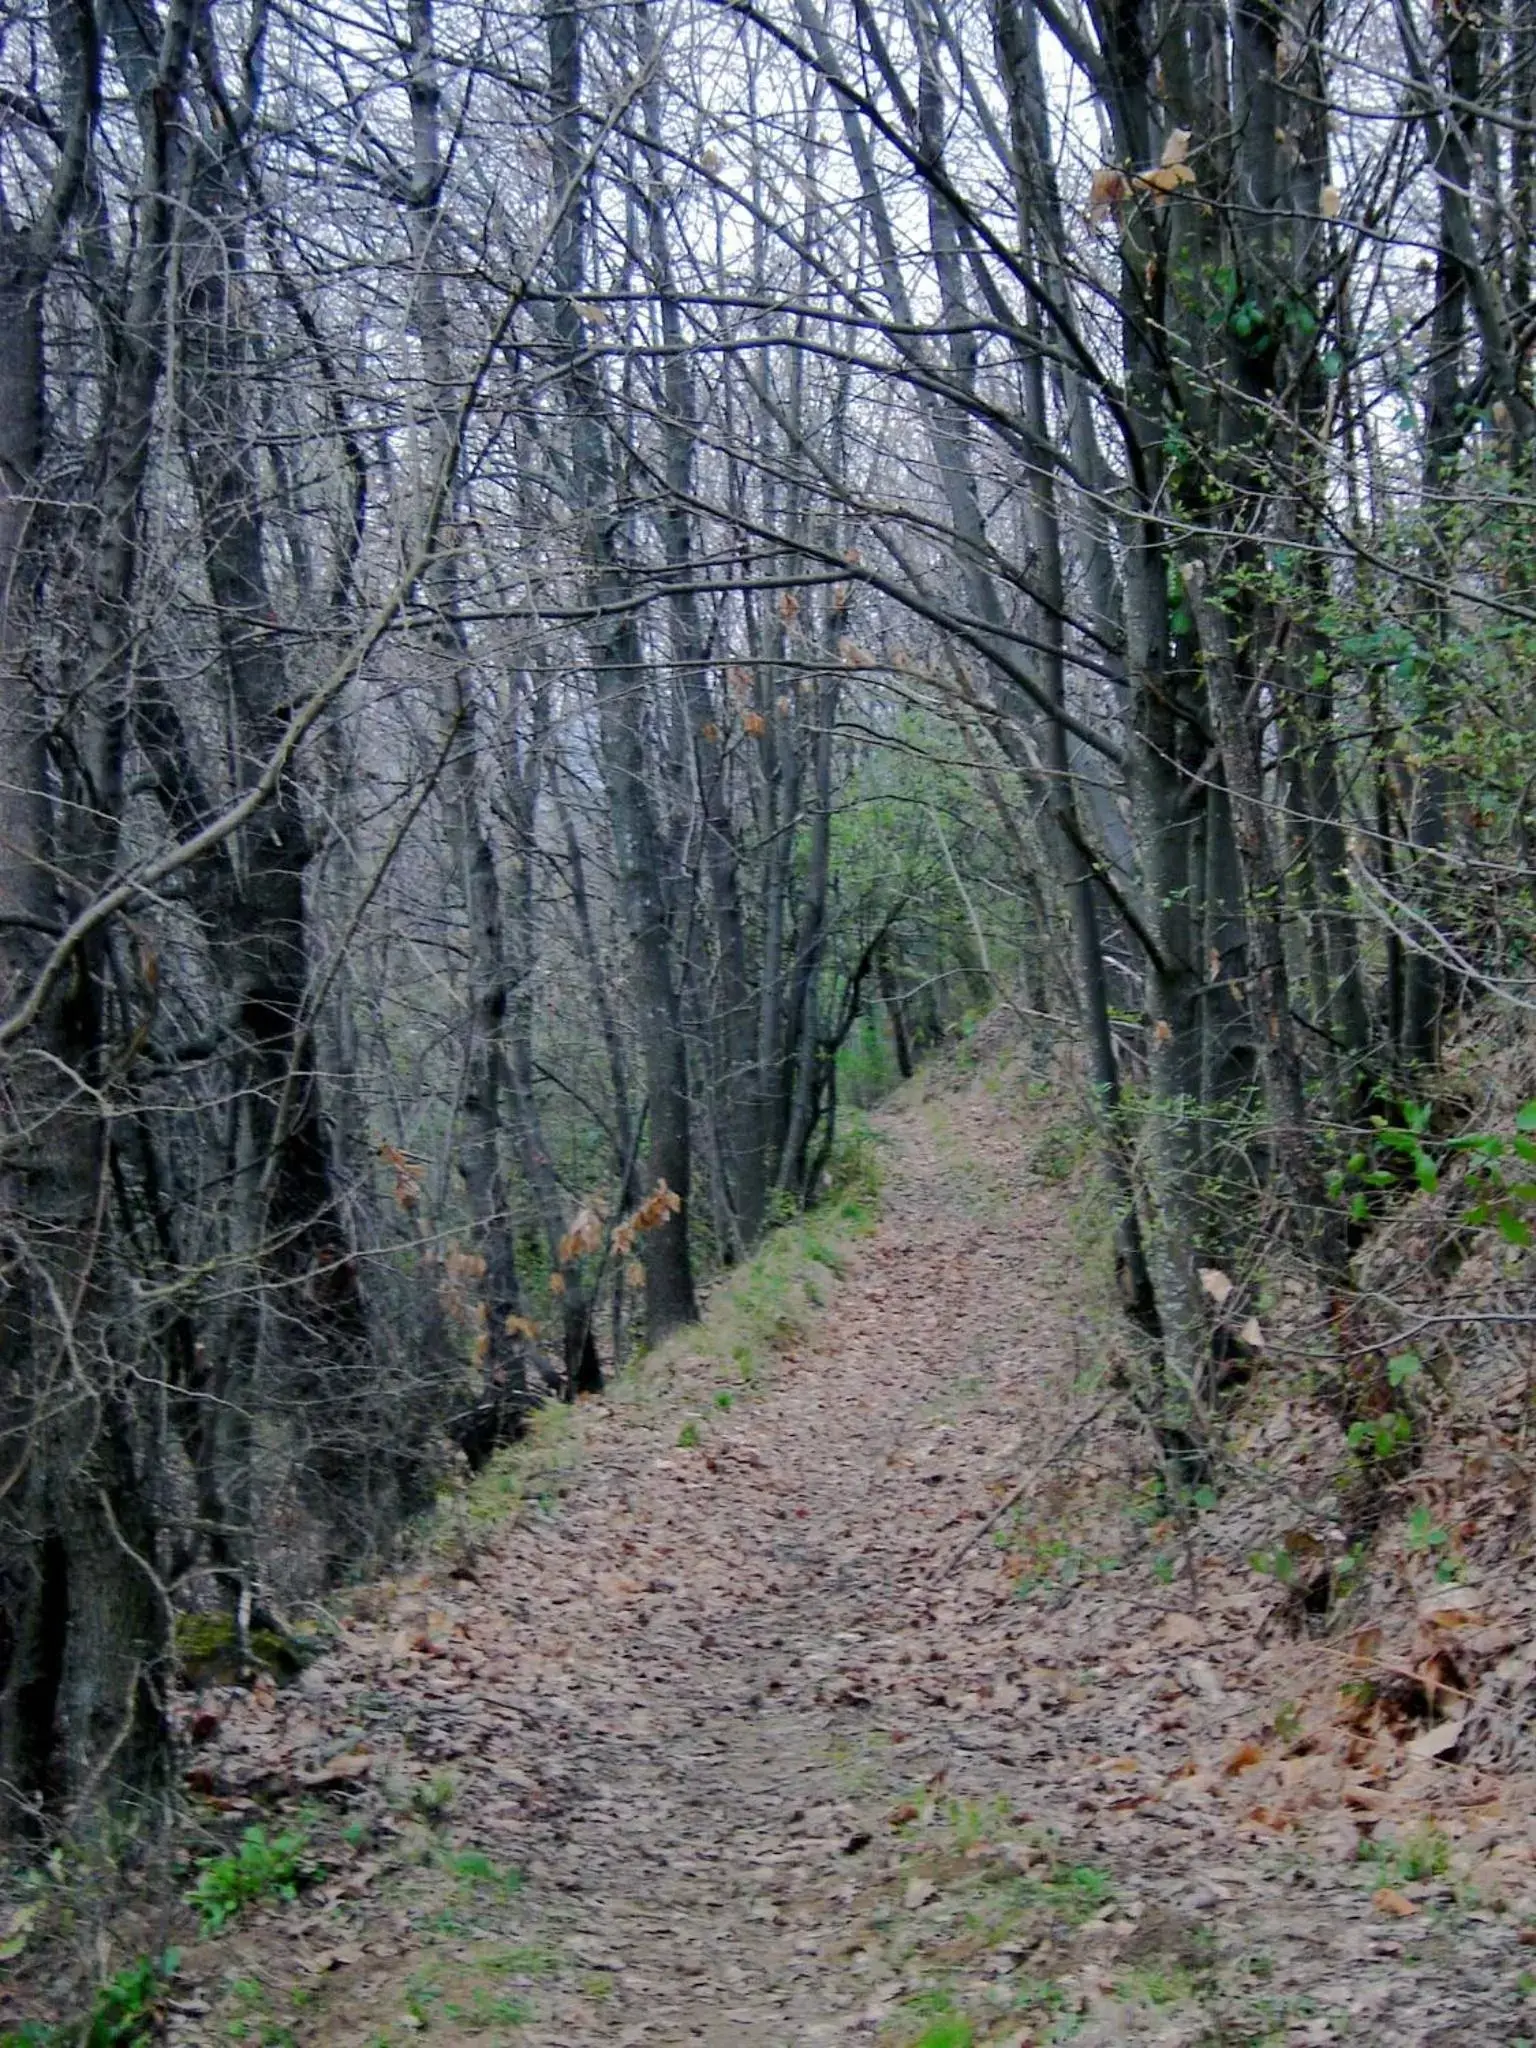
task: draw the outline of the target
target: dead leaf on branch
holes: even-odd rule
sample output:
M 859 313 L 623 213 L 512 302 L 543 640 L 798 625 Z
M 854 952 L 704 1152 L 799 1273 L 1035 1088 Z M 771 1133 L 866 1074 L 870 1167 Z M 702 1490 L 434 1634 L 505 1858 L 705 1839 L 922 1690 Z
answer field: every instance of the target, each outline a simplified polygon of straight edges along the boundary
M 558 1245 L 557 1256 L 561 1264 L 570 1263 L 598 1249 L 602 1243 L 604 1223 L 600 1208 L 593 1202 L 582 1206 Z
M 1152 192 L 1156 203 L 1160 204 L 1182 187 L 1195 184 L 1195 173 L 1183 162 L 1158 167 L 1137 177 L 1136 185 Z
M 1224 1306 L 1234 1290 L 1234 1283 L 1224 1271 L 1214 1268 L 1202 1268 L 1199 1272 L 1199 1278 L 1202 1289 L 1218 1307 Z
M 620 1254 L 628 1255 L 638 1235 L 660 1228 L 682 1208 L 682 1198 L 669 1187 L 665 1179 L 659 1179 L 652 1192 L 613 1232 L 613 1245 Z
M 1195 175 L 1187 160 L 1192 138 L 1189 129 L 1176 128 L 1167 136 L 1158 165 L 1146 171 L 1128 175 L 1117 167 L 1105 165 L 1095 170 L 1090 185 L 1087 219 L 1090 225 L 1098 225 L 1137 192 L 1149 192 L 1158 207 L 1182 188 L 1195 185 Z
M 1124 173 L 1112 167 L 1102 166 L 1093 173 L 1090 189 L 1087 218 L 1090 225 L 1098 225 L 1109 216 L 1115 207 L 1129 198 L 1131 191 L 1130 184 Z
M 421 1184 L 425 1169 L 421 1163 L 412 1160 L 398 1148 L 386 1141 L 379 1145 L 379 1156 L 395 1175 L 393 1198 L 402 1212 L 408 1213 L 416 1207 L 420 1200 Z

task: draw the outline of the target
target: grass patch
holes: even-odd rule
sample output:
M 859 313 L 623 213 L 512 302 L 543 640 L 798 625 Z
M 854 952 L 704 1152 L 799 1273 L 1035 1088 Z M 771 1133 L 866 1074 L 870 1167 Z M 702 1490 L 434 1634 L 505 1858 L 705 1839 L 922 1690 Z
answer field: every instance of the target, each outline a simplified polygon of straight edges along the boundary
M 518 1442 L 499 1448 L 479 1473 L 446 1484 L 426 1525 L 424 1548 L 430 1558 L 450 1564 L 469 1563 L 495 1529 L 525 1513 L 554 1513 L 564 1483 L 579 1465 L 582 1448 L 578 1409 L 552 1400 L 532 1411 L 525 1434 Z
M 269 1838 L 264 1827 L 247 1827 L 234 1850 L 205 1859 L 199 1866 L 196 1880 L 186 1900 L 199 1913 L 205 1933 L 217 1933 L 247 1905 L 296 1899 L 301 1887 L 323 1874 L 308 1854 L 305 1836 L 297 1831 L 286 1831 Z
M 118 1971 L 98 1989 L 89 2012 L 78 2021 L 52 2025 L 24 2024 L 20 2029 L 0 2034 L 0 2048 L 137 2048 L 163 2037 L 165 2001 L 180 1959 L 173 1949 L 160 1956 L 146 1956 Z
M 771 1228 L 751 1258 L 711 1283 L 701 1319 L 637 1364 L 636 1377 L 653 1388 L 679 1368 L 695 1379 L 700 1366 L 715 1384 L 707 1397 L 714 1408 L 728 1410 L 743 1388 L 757 1385 L 774 1357 L 805 1338 L 826 1305 L 828 1281 L 844 1277 L 855 1245 L 873 1230 L 878 1219 L 880 1178 L 877 1137 L 862 1118 L 851 1118 L 832 1156 L 817 1206 Z M 690 1445 L 698 1440 L 696 1419 L 683 1423 Z
M 1426 1819 L 1403 1836 L 1373 1838 L 1361 1841 L 1358 1860 L 1370 1868 L 1372 1884 L 1395 1887 L 1416 1882 L 1429 1882 L 1447 1877 L 1451 1861 L 1451 1844 L 1432 1819 Z
M 973 1801 L 926 1796 L 919 1791 L 895 1810 L 890 1825 L 900 1824 L 901 1861 L 861 1939 L 886 1970 L 908 1986 L 899 2011 L 886 2022 L 884 2038 L 895 2048 L 929 2048 L 939 2043 L 975 2044 L 1015 2038 L 1022 2021 L 1042 2043 L 1060 2038 L 1056 2028 L 1068 2024 L 1067 1995 L 1054 1978 L 1073 1964 L 1075 1931 L 1114 1904 L 1116 1890 L 1106 1870 L 1063 1854 L 1042 1832 L 1012 1814 L 1007 1800 Z

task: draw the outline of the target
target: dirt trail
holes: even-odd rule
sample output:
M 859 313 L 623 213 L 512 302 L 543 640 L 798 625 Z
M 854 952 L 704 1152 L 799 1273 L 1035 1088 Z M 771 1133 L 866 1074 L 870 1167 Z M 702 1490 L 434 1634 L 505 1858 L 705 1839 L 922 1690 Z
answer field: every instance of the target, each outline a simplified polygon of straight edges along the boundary
M 540 2047 L 787 2048 L 862 2040 L 940 2048 L 1053 2042 L 1510 2044 L 1526 2037 L 1518 1910 L 1500 1913 L 1400 1877 L 1401 1907 L 1385 1911 L 1349 1854 L 1245 1822 L 1218 1759 L 1263 1721 L 1241 1666 L 1252 1614 L 1201 1615 L 1181 1583 L 1163 1584 L 1134 1542 L 1112 1561 L 1084 1501 L 1122 1483 L 1082 1316 L 1090 1289 L 1064 1188 L 1034 1171 L 1043 1131 L 1018 1115 L 1023 1077 L 992 1072 L 920 1082 L 883 1115 L 884 1209 L 812 1341 L 777 1361 L 763 1388 L 708 1416 L 696 1446 L 679 1447 L 679 1406 L 659 1390 L 586 1419 L 586 1452 L 557 1516 L 507 1532 L 449 1589 L 407 1588 L 302 1697 L 267 1702 L 290 1754 L 335 1752 L 349 1741 L 456 1788 L 447 1813 L 357 1850 L 357 1870 L 284 1925 L 304 2004 L 283 2019 L 301 2038 L 350 2043 L 498 2040 Z M 1033 1471 L 1006 1550 L 982 1524 Z M 251 1929 L 224 1981 L 270 1962 L 273 1936 Z M 1041 1469 L 1076 1422 L 1087 1425 L 1054 1472 Z M 353 1725 L 339 1726 L 334 1703 L 343 1684 Z

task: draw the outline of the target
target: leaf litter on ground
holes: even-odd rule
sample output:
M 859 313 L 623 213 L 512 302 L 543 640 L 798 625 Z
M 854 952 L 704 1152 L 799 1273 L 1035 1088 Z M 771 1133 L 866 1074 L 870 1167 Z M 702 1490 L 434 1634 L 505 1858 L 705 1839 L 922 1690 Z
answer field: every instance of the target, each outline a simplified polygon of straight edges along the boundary
M 693 1332 L 566 1422 L 553 1495 L 517 1488 L 514 1518 L 355 1600 L 330 1649 L 289 1688 L 211 1689 L 186 1707 L 201 1735 L 189 1773 L 209 1829 L 282 1828 L 301 1809 L 321 1878 L 294 1897 L 253 1902 L 219 1939 L 185 1942 L 167 2029 L 190 2048 L 262 2014 L 248 2037 L 364 2044 L 503 2037 L 531 2047 L 974 2043 L 1388 2040 L 1421 2048 L 1527 2037 L 1524 1929 L 1536 1925 L 1530 1787 L 1338 1714 L 1339 1691 L 1383 1660 L 1381 1643 L 1293 1636 L 1275 1625 L 1278 1589 L 1251 1568 L 1240 1506 L 1178 1532 L 1145 1516 L 1150 1463 L 1104 1363 L 1116 1327 L 1095 1195 L 1030 1170 L 1056 1105 L 1029 1106 L 1027 1080 L 1006 1047 L 966 1071 L 930 1071 L 881 1112 L 886 1182 L 879 1230 L 838 1253 L 843 1274 L 821 1319 L 784 1317 L 773 1359 L 714 1404 L 729 1349 Z M 1490 1624 L 1467 1598 L 1424 1609 L 1426 1641 Z

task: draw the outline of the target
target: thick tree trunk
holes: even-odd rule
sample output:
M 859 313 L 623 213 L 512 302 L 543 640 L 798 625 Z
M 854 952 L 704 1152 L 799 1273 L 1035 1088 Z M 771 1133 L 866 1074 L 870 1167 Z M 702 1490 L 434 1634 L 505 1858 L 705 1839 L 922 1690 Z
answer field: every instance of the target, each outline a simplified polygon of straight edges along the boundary
M 501 1148 L 503 1105 L 509 1094 L 504 1043 L 509 990 L 500 875 L 482 812 L 476 689 L 471 652 L 460 606 L 456 519 L 451 518 L 420 579 L 445 731 L 451 737 L 445 771 L 448 837 L 466 911 L 468 952 L 465 1066 L 458 1155 L 475 1251 L 484 1262 L 479 1350 L 488 1402 L 505 1412 L 504 1432 L 515 1433 L 530 1399 L 523 1304 Z M 453 362 L 451 317 L 444 282 L 440 92 L 431 0 L 412 0 L 408 10 L 411 39 L 410 97 L 414 174 L 407 216 L 415 265 L 413 315 L 425 376 L 428 466 L 423 485 L 428 514 L 436 494 L 444 493 L 452 513 L 461 508 L 457 417 L 462 395 Z
M 587 633 L 597 701 L 600 762 L 611 809 L 620 893 L 628 929 L 642 1057 L 649 1099 L 648 1177 L 679 1196 L 682 1206 L 669 1222 L 642 1237 L 647 1333 L 653 1343 L 698 1314 L 688 1245 L 692 1178 L 688 1062 L 667 911 L 663 843 L 648 783 L 645 724 L 648 673 L 636 615 L 603 386 L 587 349 L 578 303 L 585 279 L 581 18 L 571 0 L 550 0 L 544 12 L 550 64 L 554 198 L 559 214 L 554 245 L 556 342 L 569 419 L 571 490 L 586 573 L 586 598 L 592 621 Z
M 718 953 L 717 1027 L 723 1059 L 716 1081 L 729 1199 L 742 1243 L 749 1249 L 763 1228 L 767 1195 L 765 1144 L 760 1104 L 755 1086 L 755 1007 L 750 983 L 735 828 L 726 787 L 719 714 L 709 690 L 706 636 L 694 583 L 697 553 L 693 511 L 698 410 L 660 195 L 664 182 L 656 53 L 646 6 L 636 16 L 638 57 L 650 80 L 644 99 L 648 176 L 646 208 L 653 283 L 659 299 L 663 344 L 662 429 L 667 497 L 656 516 L 672 585 L 671 609 L 678 676 L 686 708 Z
M 130 1319 L 116 1283 L 104 1101 L 106 934 L 99 930 L 82 944 L 7 1061 L 4 1128 L 0 1130 L 0 1442 L 10 1482 L 0 1513 L 0 1780 L 8 1818 L 24 1827 L 65 1811 L 88 1834 L 111 1807 L 161 1805 L 171 1756 L 164 1700 L 170 1619 L 155 1566 L 156 1437 L 135 1428 Z M 144 170 L 138 244 L 116 334 L 116 383 L 100 431 L 100 514 L 89 574 L 68 752 L 51 761 L 27 649 L 40 558 L 36 488 L 45 439 L 41 292 L 80 184 L 98 102 L 95 24 L 61 9 L 52 22 L 72 109 L 50 205 L 32 231 L 0 228 L 0 704 L 5 789 L 0 854 L 0 985 L 12 1004 L 33 984 L 47 939 L 106 886 L 117 862 L 143 487 L 161 367 L 163 297 L 172 241 L 175 138 L 192 18 L 188 3 L 170 10 L 156 49 L 138 40 L 139 63 L 123 58 L 124 22 L 112 16 L 142 141 Z M 54 817 L 47 801 L 53 769 L 68 801 Z
M 214 957 L 238 1048 L 234 1081 L 241 1112 L 235 1197 L 240 1245 L 262 1299 L 244 1304 L 227 1333 L 242 1356 L 229 1396 L 237 1405 L 253 1402 L 260 1372 L 257 1351 L 270 1356 L 298 1433 L 300 1486 L 324 1533 L 328 1573 L 377 1548 L 395 1521 L 393 1433 L 373 1414 L 374 1362 L 360 1270 L 338 1201 L 308 1003 L 310 974 L 305 876 L 311 853 L 298 782 L 291 767 L 238 845 L 232 888 L 218 889 L 205 906 Z M 259 457 L 249 410 L 251 308 L 246 291 L 242 210 L 233 155 L 206 150 L 196 168 L 197 224 L 183 256 L 179 395 L 186 455 L 197 503 L 206 574 L 229 688 L 233 771 L 238 791 L 251 788 L 283 738 L 295 698 L 268 580 Z

